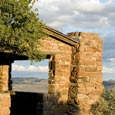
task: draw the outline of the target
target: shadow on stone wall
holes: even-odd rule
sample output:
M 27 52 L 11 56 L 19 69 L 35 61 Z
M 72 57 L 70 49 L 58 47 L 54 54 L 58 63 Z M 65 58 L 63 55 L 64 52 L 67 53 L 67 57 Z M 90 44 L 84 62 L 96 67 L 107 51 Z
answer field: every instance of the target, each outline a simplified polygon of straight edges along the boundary
M 43 94 L 41 93 L 32 93 L 28 92 L 30 93 L 26 92 L 16 92 L 16 94 L 11 97 L 11 114 L 9 115 L 43 115 Z

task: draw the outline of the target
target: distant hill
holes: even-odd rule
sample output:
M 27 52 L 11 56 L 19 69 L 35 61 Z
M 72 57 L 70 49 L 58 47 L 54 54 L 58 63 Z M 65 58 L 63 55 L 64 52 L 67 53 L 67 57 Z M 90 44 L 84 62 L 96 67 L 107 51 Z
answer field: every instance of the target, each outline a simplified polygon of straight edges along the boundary
M 13 90 L 16 91 L 31 92 L 32 92 L 47 93 L 48 91 L 48 80 L 46 79 L 41 79 L 32 77 L 30 78 L 12 78 L 13 82 L 13 86 L 12 84 L 13 88 Z M 113 87 L 115 87 L 115 80 L 110 80 L 108 81 L 103 81 L 103 86 L 104 84 L 105 89 L 109 89 Z
M 109 89 L 115 87 L 115 80 L 110 80 L 106 81 L 103 81 L 103 86 L 104 84 L 105 89 Z
M 48 80 L 44 79 L 40 79 L 32 77 L 33 78 L 12 78 L 13 83 L 12 87 L 14 91 L 19 91 L 28 92 L 32 92 L 47 93 L 48 91 Z

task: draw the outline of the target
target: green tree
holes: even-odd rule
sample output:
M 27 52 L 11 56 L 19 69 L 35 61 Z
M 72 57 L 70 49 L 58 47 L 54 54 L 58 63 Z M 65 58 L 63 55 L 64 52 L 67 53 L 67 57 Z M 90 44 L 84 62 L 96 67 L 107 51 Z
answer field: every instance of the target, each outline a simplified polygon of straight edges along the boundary
M 38 11 L 36 10 L 32 11 L 32 8 L 35 2 L 35 0 L 0 0 L 0 51 L 9 50 L 11 50 L 13 54 L 21 55 L 26 56 L 30 59 L 33 60 L 41 60 L 43 57 L 42 53 L 39 50 L 39 48 L 40 44 L 39 39 L 46 35 L 45 34 L 43 31 L 44 26 L 45 26 L 39 18 Z
M 113 89 L 110 89 L 106 91 L 105 90 L 105 94 L 104 92 L 103 94 L 99 101 L 92 106 L 92 110 L 91 108 L 93 114 L 96 115 L 115 115 L 115 88 L 111 88 Z

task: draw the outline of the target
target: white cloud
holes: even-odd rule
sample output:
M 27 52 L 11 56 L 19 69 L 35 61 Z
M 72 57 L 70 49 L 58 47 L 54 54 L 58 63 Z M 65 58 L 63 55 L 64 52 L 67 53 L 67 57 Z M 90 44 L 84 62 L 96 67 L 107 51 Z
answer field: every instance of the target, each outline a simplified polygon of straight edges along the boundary
M 106 24 L 104 25 L 109 25 L 108 17 L 102 17 L 99 19 L 99 23 L 103 25 Z
M 104 4 L 103 4 L 98 0 L 80 0 L 76 1 L 76 2 L 75 6 L 76 4 L 76 9 L 81 11 L 88 12 L 95 12 L 100 11 L 104 9 Z
M 111 62 L 115 62 L 115 58 L 108 58 L 107 60 Z
M 48 72 L 48 66 L 37 66 L 31 65 L 27 67 L 25 66 L 14 64 L 12 66 L 12 70 L 14 71 L 27 72 Z
M 104 66 L 103 67 L 103 73 L 114 73 L 115 75 L 115 68 Z
M 104 28 L 109 26 L 113 26 L 115 23 L 115 12 L 114 14 L 115 8 L 115 3 L 110 0 L 109 0 L 105 2 L 101 2 L 101 0 L 60 0 L 62 1 L 56 0 L 39 0 L 34 6 L 39 8 L 39 13 L 42 20 L 48 25 L 61 31 L 64 31 L 63 28 L 71 25 L 72 26 L 78 28 L 85 28 L 89 29 L 100 28 L 98 29 Z
M 34 66 L 32 65 L 27 68 L 26 69 L 27 71 L 32 72 L 48 72 L 48 66 Z
M 26 71 L 26 67 L 21 65 L 13 64 L 12 66 L 12 70 L 15 71 Z

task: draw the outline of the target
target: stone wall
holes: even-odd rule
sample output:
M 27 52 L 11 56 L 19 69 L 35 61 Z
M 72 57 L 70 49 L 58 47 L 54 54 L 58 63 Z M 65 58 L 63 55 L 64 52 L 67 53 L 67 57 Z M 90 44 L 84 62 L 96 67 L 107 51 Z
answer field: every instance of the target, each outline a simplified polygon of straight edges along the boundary
M 102 78 L 102 40 L 97 34 L 89 33 L 83 33 L 73 32 L 75 33 L 70 33 L 67 35 L 75 39 L 79 36 L 80 44 L 79 50 L 74 53 L 73 58 L 76 58 L 76 61 L 71 63 L 74 63 L 73 67 L 73 71 L 71 77 L 71 83 L 75 86 L 71 86 L 70 90 L 70 96 L 73 96 L 74 103 L 75 101 L 77 106 L 78 104 L 80 108 L 80 115 L 91 115 L 92 113 L 90 111 L 92 103 L 93 104 L 98 100 L 103 91 Z M 77 87 L 77 89 L 75 88 L 73 87 Z M 73 94 L 71 94 L 72 91 Z M 75 73 L 74 71 L 75 69 Z M 77 66 L 74 66 L 75 65 Z
M 10 58 L 10 55 L 8 54 L 1 53 L 0 58 L 0 115 L 9 115 L 10 113 L 10 108 L 11 102 L 9 90 L 9 83 L 10 79 L 9 81 L 10 75 L 10 65 L 12 60 L 8 59 Z
M 41 46 L 40 50 L 44 53 L 49 56 L 49 76 L 48 83 L 49 81 L 48 95 L 44 98 L 45 100 L 43 104 L 43 115 L 92 115 L 91 111 L 90 113 L 91 105 L 94 103 L 98 100 L 100 96 L 103 91 L 102 78 L 102 39 L 96 34 L 88 33 L 84 33 L 72 32 L 74 33 L 70 33 L 67 35 L 73 39 L 79 38 L 79 43 L 74 43 L 77 45 L 73 45 L 68 43 L 49 36 L 50 37 L 44 38 L 41 42 L 42 46 Z M 8 56 L 0 54 L 0 59 L 0 110 L 0 115 L 7 115 L 11 114 L 9 109 L 11 105 L 10 95 L 9 90 L 11 90 L 11 79 L 10 81 L 11 76 L 10 72 L 11 70 L 10 66 L 12 62 L 12 58 L 4 58 Z
M 67 110 L 68 94 L 70 82 L 69 80 L 71 72 L 71 60 L 72 50 L 71 46 L 58 40 L 54 39 L 51 38 L 51 37 L 47 37 L 49 38 L 44 39 L 42 45 L 44 46 L 41 49 L 42 51 L 48 55 L 50 55 L 49 64 L 49 79 L 48 98 L 47 102 L 45 106 L 44 115 L 64 115 L 64 114 Z
M 0 91 L 0 115 L 9 115 L 10 113 L 10 103 L 11 105 L 10 100 L 10 94 L 8 93 L 1 93 Z

